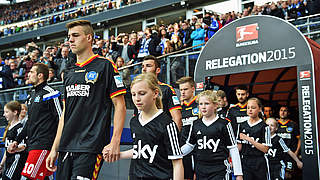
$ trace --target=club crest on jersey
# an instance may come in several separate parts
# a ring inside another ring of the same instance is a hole
[[[40,102],[40,96],[37,96],[34,101],[35,102]]]
[[[98,75],[98,73],[94,71],[89,71],[91,72],[87,72],[85,75],[85,79],[86,83],[93,83],[93,84],[97,81],[99,73]]]
[[[192,108],[192,114],[194,115],[198,115],[199,113],[199,109],[198,108],[194,108],[193,110]]]
[[[292,132],[293,130],[293,128],[291,127],[287,127],[286,131],[288,132]]]

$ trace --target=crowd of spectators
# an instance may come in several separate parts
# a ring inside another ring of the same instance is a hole
[[[199,51],[210,38],[220,29],[225,25],[236,19],[251,15],[266,14],[277,16],[282,18],[306,15],[308,11],[306,8],[301,8],[302,6],[306,7],[306,2],[295,0],[292,4],[290,0],[288,1],[266,4],[262,6],[254,6],[251,8],[245,8],[242,13],[238,13],[232,12],[220,15],[208,12],[201,18],[194,16],[190,19],[166,25],[157,25],[147,28],[143,31],[127,33],[121,33],[115,37],[113,35],[106,39],[96,36],[94,40],[93,51],[101,56],[111,58],[119,68],[128,65],[140,62],[144,56],[149,55],[159,56],[164,55],[178,51],[184,52],[189,51]],[[12,78],[0,78],[1,89],[5,89],[22,86],[28,84],[27,75],[30,69],[35,62],[41,62],[47,64],[52,72],[48,82],[60,81],[65,69],[72,66],[75,62],[75,57],[69,48],[68,42],[63,43],[53,46],[49,46],[44,50],[38,47],[35,43],[31,42],[26,45],[24,52],[19,52],[20,56],[13,55],[9,55],[0,61],[1,66],[7,68],[1,68],[1,71],[7,70],[0,75],[8,77],[8,72],[12,73]],[[172,60],[170,66],[171,80],[174,82],[185,74],[185,61],[184,57],[179,57]],[[129,88],[131,79],[140,72],[140,67],[136,65],[134,68],[130,68],[120,71],[126,85]],[[197,56],[189,56],[189,73],[193,77],[193,71]],[[161,69],[164,75],[166,65],[164,65]],[[3,80],[11,82],[4,86]],[[292,10],[294,4],[300,4],[295,6],[296,10]],[[285,8],[290,9],[290,11],[284,11]]]
[[[23,5],[18,4],[7,6],[0,7],[0,25],[5,27],[0,29],[0,37],[10,36],[17,33],[35,30],[42,27],[49,25],[54,24],[76,18],[93,14],[112,9],[118,8],[138,2],[140,2],[143,0],[107,0],[99,2],[92,4],[88,4],[89,2],[98,0],[94,0],[88,1],[87,0],[87,5],[76,8],[75,7],[82,5],[82,1],[78,0],[68,0],[60,1],[56,0],[44,1],[40,1],[32,0]],[[18,22],[22,22],[24,21],[28,21],[28,23],[16,23]],[[54,14],[52,13],[61,12],[62,13]],[[69,9],[71,11],[63,11]],[[51,16],[45,16],[51,14]]]

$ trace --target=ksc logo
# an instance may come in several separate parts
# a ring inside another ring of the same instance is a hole
[[[258,44],[258,32],[259,28],[257,23],[253,24],[251,24],[243,26],[237,27],[236,28],[236,47],[240,47],[249,45]]]
[[[311,71],[301,71],[300,74],[300,80],[310,80],[311,78]]]

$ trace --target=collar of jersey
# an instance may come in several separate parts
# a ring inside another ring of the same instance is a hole
[[[217,114],[216,117],[214,119],[207,121],[209,120],[205,121],[203,117],[202,120],[203,124],[204,124],[208,127],[215,122],[216,122],[219,117]]]
[[[142,113],[139,114],[138,119],[142,127],[143,126],[144,126],[154,119],[162,113],[164,111],[161,109],[159,109],[157,113],[154,114],[151,118],[144,122],[142,120],[142,116],[141,118],[142,114]]]
[[[284,123],[280,121],[280,119],[277,121],[282,125],[286,125],[290,120],[289,119],[286,121]]]
[[[260,119],[256,122],[251,124],[249,120],[247,120],[248,125],[251,127],[252,127],[258,124],[263,120],[261,119]]]
[[[91,62],[100,55],[97,54],[95,55],[94,55],[89,58],[85,61],[81,63],[76,63],[76,66],[83,67]]]
[[[187,104],[184,100],[184,105],[189,106],[197,99],[197,96],[193,96],[195,97],[188,103]]]
[[[39,91],[40,90],[47,85],[47,82],[45,81],[40,84],[34,87],[35,91]]]
[[[275,132],[275,134],[271,136],[271,139],[275,137],[277,134]]]
[[[242,107],[240,103],[236,104],[237,106],[241,108],[245,108],[247,105],[247,101]]]

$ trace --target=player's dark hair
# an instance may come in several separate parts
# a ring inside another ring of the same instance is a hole
[[[247,86],[243,85],[240,85],[236,87],[236,90],[244,90],[248,92],[248,90]]]
[[[176,82],[179,86],[181,84],[188,83],[192,86],[190,87],[195,87],[195,83],[192,77],[186,76],[188,77],[182,77]]]
[[[222,98],[226,97],[226,93],[222,90],[218,90],[217,92],[217,96],[221,98]]]
[[[36,63],[32,66],[36,66],[37,67],[36,70],[37,74],[38,74],[42,73],[43,75],[43,80],[46,81],[47,81],[47,80],[49,76],[49,69],[47,65],[43,63]]]
[[[5,107],[11,111],[13,111],[11,112],[17,111],[17,116],[18,118],[21,111],[21,104],[17,101],[12,101],[8,102],[7,105],[6,103],[4,107]],[[8,121],[8,124],[5,129],[2,140],[4,143],[7,133],[7,132],[11,124],[11,121]]]
[[[158,80],[156,76],[152,73],[144,73],[135,77],[131,84],[131,89],[133,86],[133,85],[139,82],[143,82],[142,81],[146,82],[149,88],[153,91],[158,91],[159,93],[159,95],[156,99],[156,106],[158,109],[162,109],[163,108],[162,99],[161,101],[162,93],[162,92],[158,83]]]
[[[149,60],[153,60],[156,68],[160,68],[160,62],[159,61],[155,56],[151,55],[148,55],[144,57],[143,60],[144,61]]]

